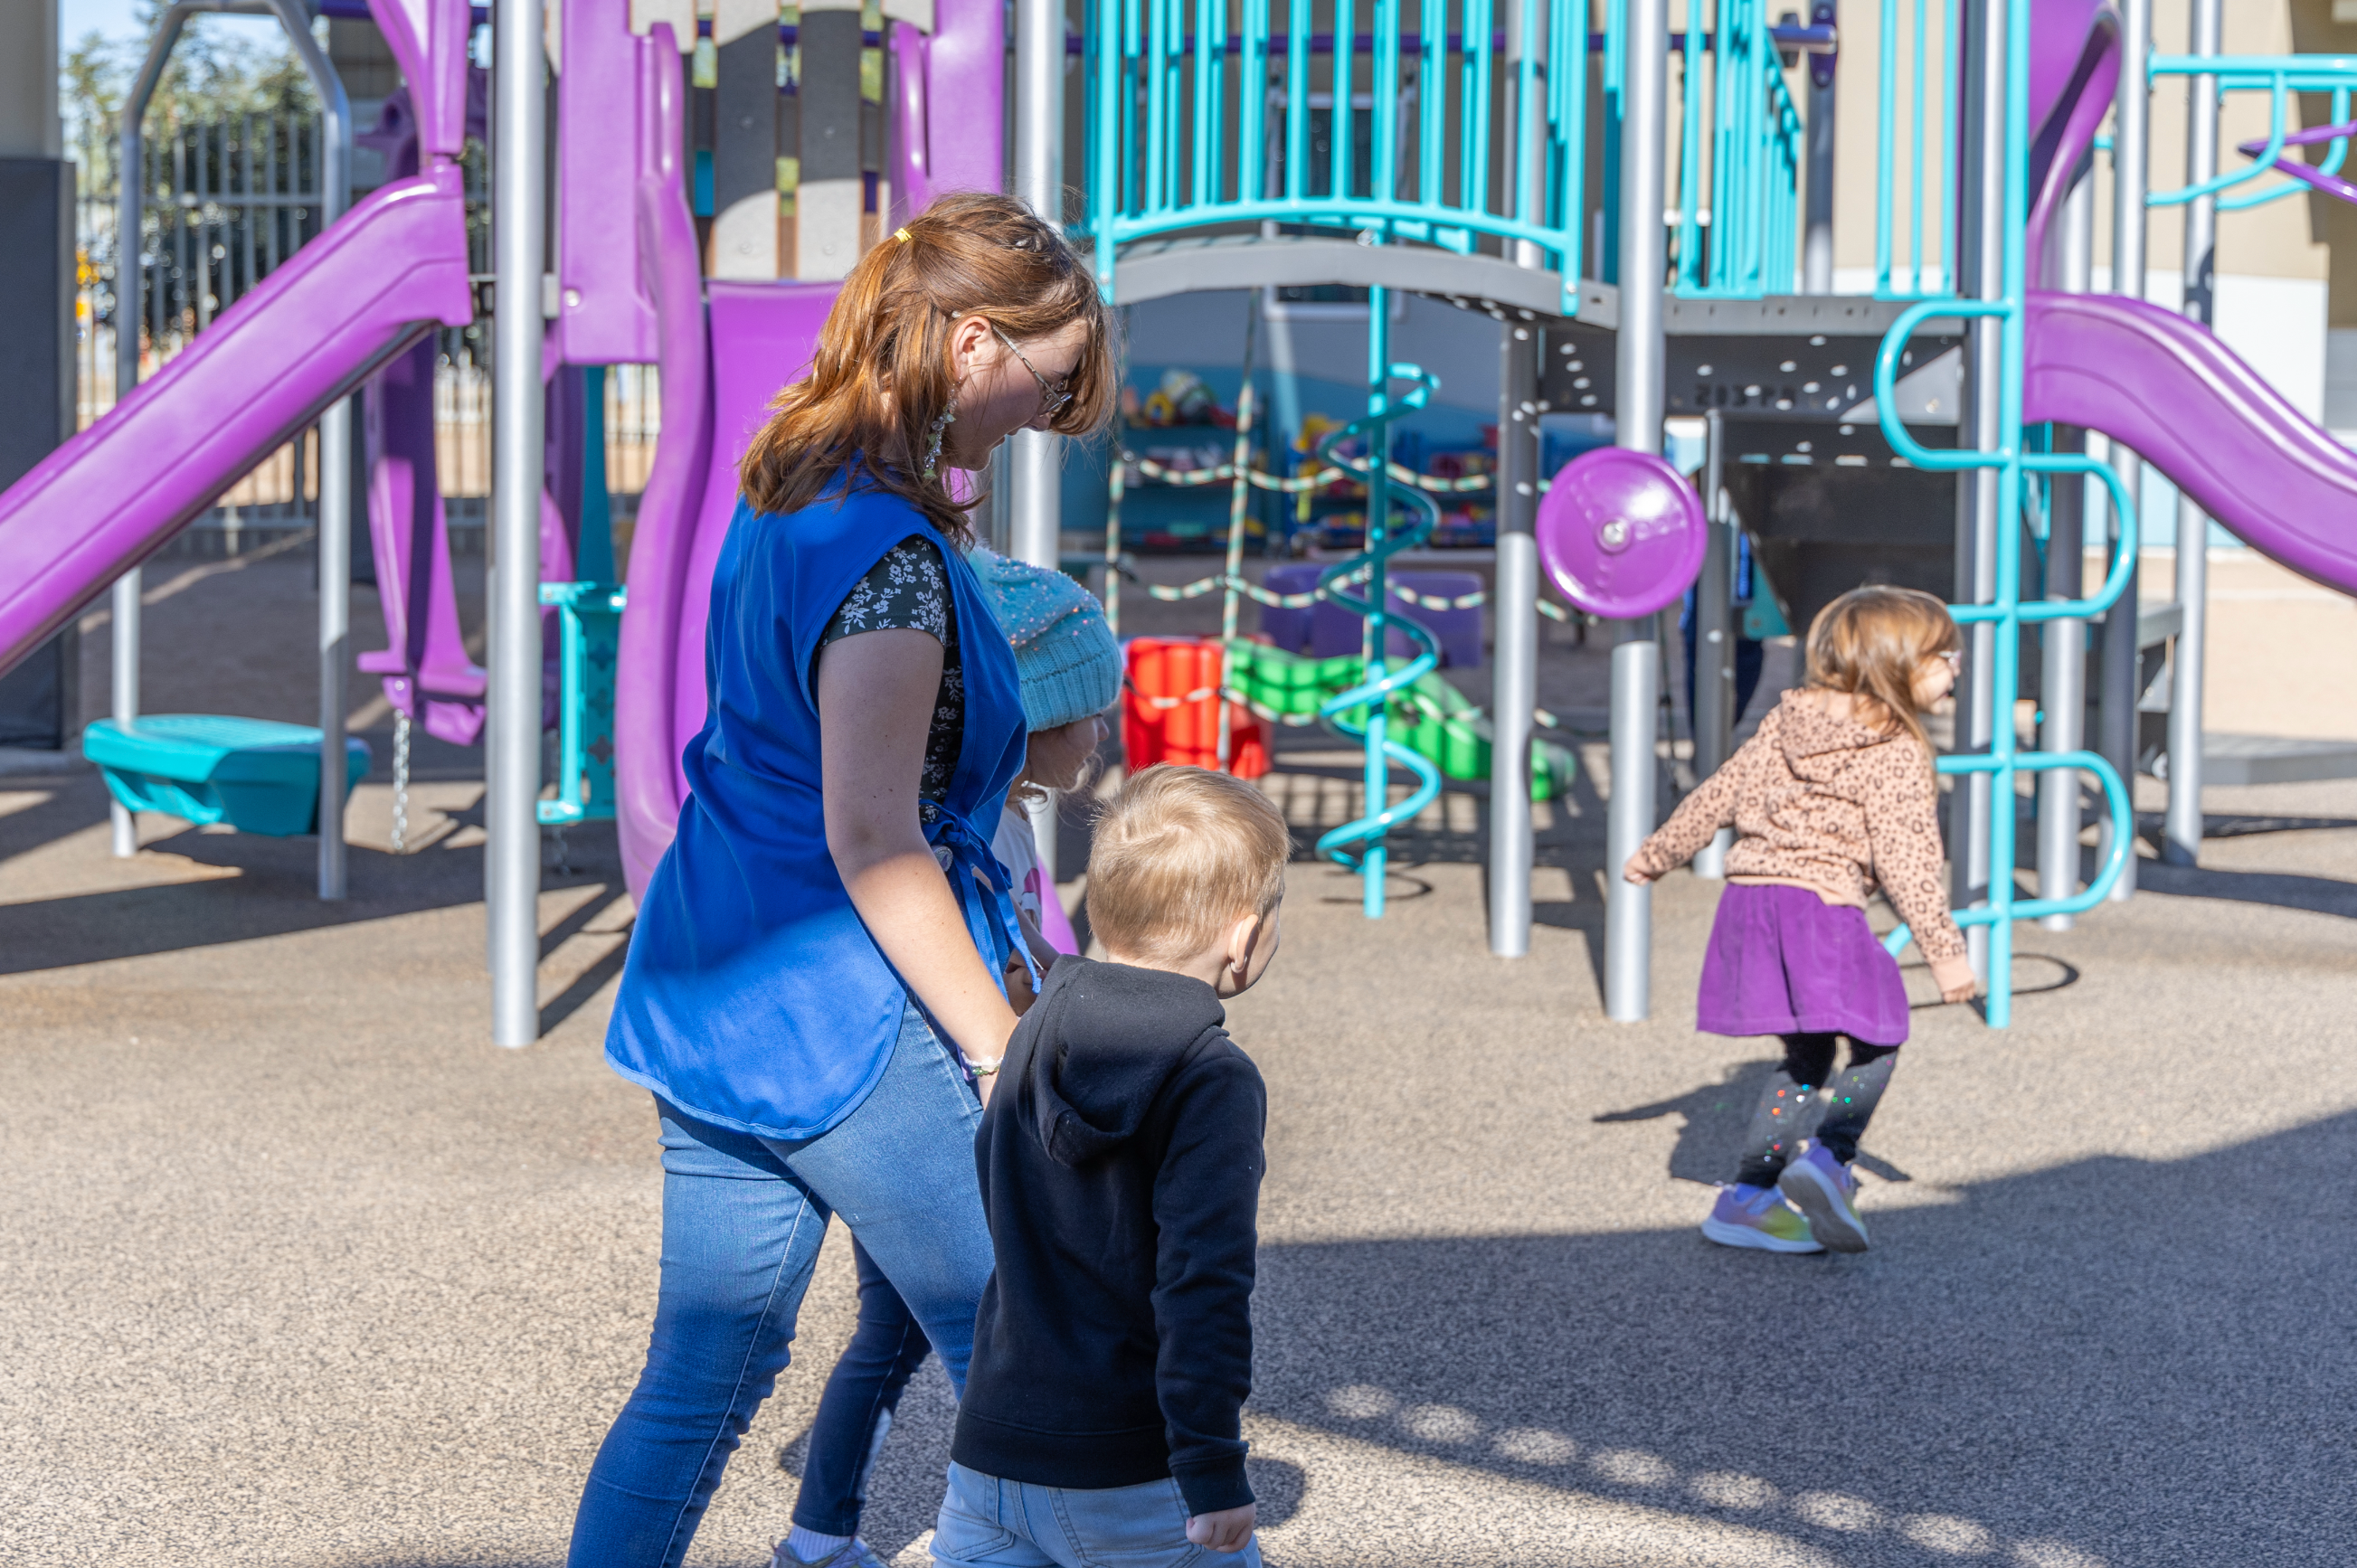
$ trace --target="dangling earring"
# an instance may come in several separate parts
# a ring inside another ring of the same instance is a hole
[[[942,411],[932,423],[930,431],[930,439],[922,468],[921,480],[929,484],[933,481],[945,429],[956,418],[956,399],[953,392],[951,398]]]

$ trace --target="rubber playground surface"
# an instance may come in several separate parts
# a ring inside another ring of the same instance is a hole
[[[1230,1017],[1272,1090],[1252,1440],[1271,1564],[2327,1565],[2350,1558],[2357,1253],[2349,1244],[2356,1074],[2357,785],[2214,791],[2204,869],[2145,868],[2147,892],[2061,933],[2024,929],[2017,1026],[1997,1036],[1963,1009],[1925,1007],[1866,1148],[1868,1255],[1790,1259],[1715,1249],[1695,1232],[1770,1050],[1692,1032],[1693,985],[1717,889],[1680,873],[1659,890],[1653,1020],[1609,1025],[1598,1004],[1602,823],[1592,742],[1574,795],[1541,813],[1538,928],[1527,960],[1486,953],[1478,795],[1455,786],[1400,848],[1388,918],[1364,922],[1353,881],[1313,862],[1295,868],[1278,963]],[[150,854],[113,862],[94,776],[0,778],[0,1563],[264,1563],[316,1568],[556,1565],[587,1460],[634,1377],[652,1305],[661,1187],[649,1101],[603,1069],[598,1045],[630,913],[609,832],[575,832],[544,896],[545,1041],[518,1053],[489,1047],[478,783],[453,757],[424,756],[409,856],[391,857],[383,751],[353,806],[352,900],[329,911],[311,899],[311,845],[145,824]],[[296,558],[205,579],[150,611],[150,708],[189,709],[232,678],[260,717],[303,717],[307,571]],[[848,1250],[837,1231],[809,1294],[796,1361],[738,1453],[688,1562],[756,1568],[788,1521],[801,1438],[853,1313]],[[865,1532],[888,1560],[921,1563],[952,1416],[945,1380],[926,1369],[881,1460]],[[1353,757],[1303,736],[1271,785],[1304,831],[1351,810]],[[1544,701],[1576,713],[1591,656],[1551,644]],[[215,652],[228,626],[255,631],[227,674]]]

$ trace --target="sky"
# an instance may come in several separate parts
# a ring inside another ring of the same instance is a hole
[[[113,39],[143,40],[146,32],[137,20],[138,0],[59,0],[60,48],[70,48],[90,31],[95,30]],[[199,17],[191,25],[211,29],[234,29],[252,32],[256,37],[277,35],[280,25],[272,17],[214,16]]]

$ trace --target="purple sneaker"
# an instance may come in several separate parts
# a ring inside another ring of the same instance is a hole
[[[1863,1252],[1870,1247],[1867,1230],[1855,1207],[1856,1177],[1848,1168],[1813,1139],[1803,1153],[1787,1165],[1777,1183],[1781,1194],[1808,1219],[1812,1234],[1827,1248],[1841,1252]]]
[[[1722,1187],[1712,1211],[1700,1227],[1705,1237],[1722,1245],[1789,1253],[1815,1253],[1824,1250],[1813,1237],[1808,1221],[1782,1199],[1775,1189],[1741,1184]]]

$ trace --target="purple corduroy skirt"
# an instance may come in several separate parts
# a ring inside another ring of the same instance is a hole
[[[1909,1035],[1909,1004],[1897,962],[1876,940],[1860,908],[1827,904],[1809,889],[1786,886],[1730,884],[1721,895],[1699,986],[1697,1026],[1703,1031],[1738,1037],[1803,1033],[1840,1033],[1863,1043],[1896,1047]]]

